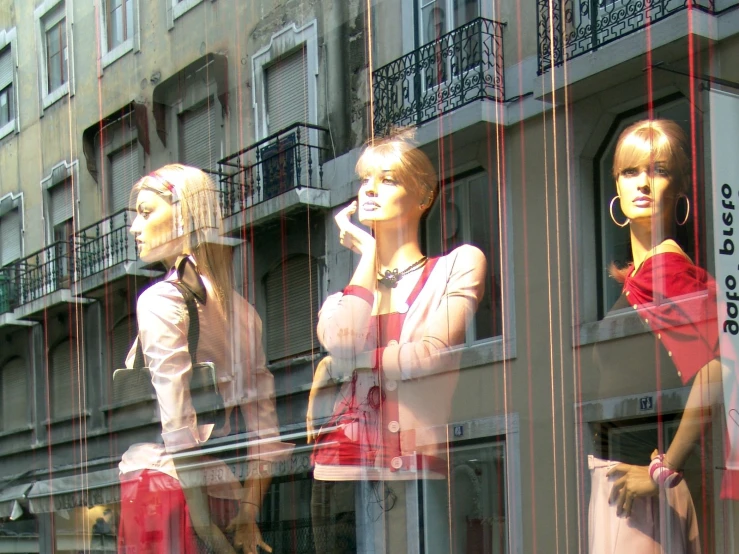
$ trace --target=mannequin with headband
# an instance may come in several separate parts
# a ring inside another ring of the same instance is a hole
[[[224,463],[197,453],[208,438],[249,431],[259,439],[276,438],[279,433],[274,404],[274,386],[262,349],[261,322],[254,308],[233,289],[230,248],[220,242],[221,222],[217,193],[210,177],[196,168],[174,164],[159,169],[135,183],[132,194],[137,214],[131,226],[141,260],[149,263],[162,262],[168,270],[165,279],[144,290],[137,302],[138,337],[127,357],[127,367],[132,367],[139,342],[156,394],[161,424],[161,442],[156,444],[135,444],[128,448],[120,463],[122,495],[119,541],[121,551],[195,554],[205,546],[213,552],[257,552],[257,546],[268,550],[255,521],[271,479],[259,471],[260,461],[282,459],[287,447],[274,440],[269,446],[247,447],[249,477],[243,486]],[[190,396],[189,381],[193,362],[213,362],[225,412],[222,426],[199,421]],[[199,327],[196,361],[189,352],[189,318],[180,284],[188,288],[196,299]],[[204,467],[226,477],[220,483],[206,483]],[[158,513],[147,517],[154,505]],[[225,535],[234,533],[231,545]]]

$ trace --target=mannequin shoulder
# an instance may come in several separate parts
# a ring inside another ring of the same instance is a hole
[[[455,268],[470,269],[480,269],[484,270],[486,267],[486,258],[483,252],[475,246],[468,244],[464,244],[457,247],[444,257],[450,261]]]

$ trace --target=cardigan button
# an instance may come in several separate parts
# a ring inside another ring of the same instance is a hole
[[[391,467],[396,470],[397,470],[401,469],[403,465],[403,461],[401,457],[393,457],[391,461]]]
[[[388,430],[392,433],[396,433],[400,430],[400,426],[398,422],[394,420],[389,422],[388,426]]]
[[[387,346],[394,346],[398,345],[398,341],[393,339],[393,340],[388,341]]]
[[[408,304],[404,302],[405,303],[400,304],[397,309],[398,313],[403,314],[407,313],[409,309],[409,308]]]
[[[389,379],[387,380],[386,380],[384,384],[385,388],[387,391],[392,392],[396,390],[397,388],[397,381]]]
[[[681,371],[678,371],[677,373],[678,377],[682,377],[682,375]]]

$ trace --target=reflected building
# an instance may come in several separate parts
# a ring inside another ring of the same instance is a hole
[[[608,207],[615,189],[611,171],[618,134],[631,123],[651,116],[675,120],[688,134],[693,162],[690,219],[676,239],[694,262],[714,274],[716,263],[714,153],[722,138],[721,115],[712,112],[713,93],[739,89],[737,0],[643,4],[632,0],[566,3],[463,0],[282,1],[194,0],[0,0],[0,545],[0,552],[115,552],[119,498],[117,463],[129,445],[146,439],[157,427],[152,396],[116,404],[111,380],[137,334],[135,308],[138,294],[164,273],[138,259],[132,235],[131,185],[165,163],[182,162],[210,172],[218,184],[227,242],[234,246],[237,289],[255,306],[263,322],[264,351],[274,379],[282,440],[296,444],[289,458],[262,468],[273,477],[258,519],[262,533],[275,552],[314,552],[315,529],[311,523],[312,445],[307,444],[305,418],[315,365],[325,356],[316,336],[317,313],[324,300],[349,282],[359,257],[341,246],[333,218],[358,192],[355,166],[366,140],[409,125],[439,174],[442,192],[421,227],[421,243],[429,256],[440,256],[463,244],[477,245],[487,258],[485,292],[460,351],[458,380],[445,433],[449,511],[420,498],[416,517],[407,520],[423,552],[516,553],[544,551],[588,552],[589,455],[599,451],[622,460],[626,436],[665,449],[674,436],[691,388],[669,369],[666,352],[655,356],[651,333],[632,312],[609,313],[621,293],[607,266],[630,262],[629,230],[612,225]],[[703,552],[730,552],[737,548],[739,505],[720,496],[725,471],[725,422],[719,408],[706,419],[704,435],[682,469],[695,506]],[[597,358],[621,359],[624,368],[643,353],[665,372],[603,378]],[[248,464],[240,448],[255,437],[213,443],[239,480],[247,478]],[[650,449],[632,463],[649,464]]]

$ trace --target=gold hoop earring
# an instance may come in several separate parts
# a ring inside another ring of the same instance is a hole
[[[613,222],[618,226],[623,228],[623,227],[627,226],[630,222],[631,221],[627,218],[625,222],[623,223],[619,223],[615,218],[613,212],[613,205],[616,200],[620,198],[617,194],[615,197],[613,197],[610,203],[609,208],[610,216]]]
[[[680,194],[677,198],[675,205],[675,219],[678,226],[682,226],[686,224],[689,217],[690,211],[690,202],[688,196],[684,194]],[[686,203],[686,213],[684,218],[681,222],[677,220],[677,209],[680,198],[684,198]]]

